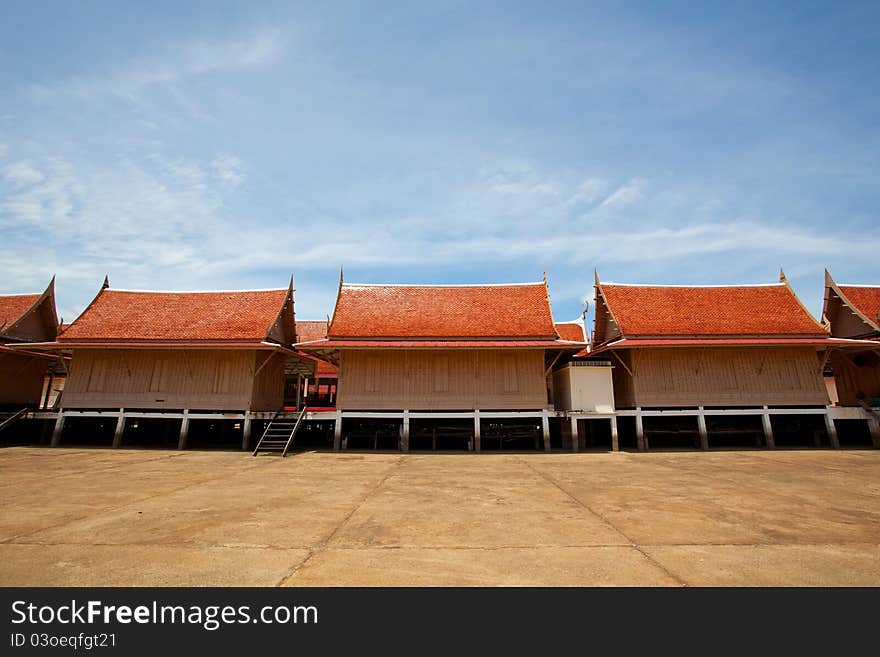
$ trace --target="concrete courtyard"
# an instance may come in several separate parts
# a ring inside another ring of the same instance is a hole
[[[377,585],[532,586],[880,585],[880,451],[769,451],[543,454],[479,454],[299,453],[284,459],[229,452],[85,449],[7,448],[0,450],[0,483],[3,505],[0,515],[0,585],[136,585],[373,586]]]

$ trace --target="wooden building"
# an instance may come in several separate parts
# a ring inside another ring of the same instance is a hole
[[[83,313],[53,341],[34,344],[29,348],[70,354],[71,360],[52,444],[59,444],[65,420],[75,417],[115,418],[114,446],[120,445],[128,421],[180,419],[179,448],[185,447],[191,420],[233,421],[242,434],[243,446],[248,444],[251,420],[274,415],[284,404],[286,360],[297,357],[291,347],[296,340],[292,279],[289,288],[268,290],[209,292],[168,292],[113,290],[107,281]]]
[[[823,356],[835,341],[804,307],[782,273],[779,284],[743,286],[668,286],[601,283],[596,275],[596,309],[591,355],[614,359],[613,380],[617,415],[634,417],[635,438],[640,449],[648,448],[648,434],[680,433],[692,423],[698,446],[707,449],[711,432],[720,436],[754,429],[757,420],[767,446],[774,446],[774,427],[784,430],[796,421],[803,424],[797,431],[826,431],[829,443],[836,446],[836,430],[827,409],[829,402],[822,376]]]
[[[493,432],[505,423],[536,422],[540,432],[543,426],[544,448],[549,449],[548,422],[549,418],[548,379],[553,363],[564,353],[574,353],[585,347],[585,343],[561,340],[553,322],[546,282],[515,285],[381,285],[348,284],[341,281],[327,338],[298,343],[297,349],[324,359],[338,367],[337,416],[334,447],[339,450],[344,439],[344,425],[363,426],[368,420],[381,420],[398,427],[400,449],[410,449],[410,422],[425,428],[431,421],[441,421],[450,427],[456,422],[467,435],[469,448],[480,450],[490,424]],[[429,428],[435,439],[437,426]]]
[[[839,346],[831,350],[829,361],[834,382],[838,405],[842,407],[855,407],[859,409],[856,413],[840,411],[841,420],[863,418],[867,421],[874,444],[880,448],[880,286],[837,284],[826,269],[823,317],[833,337],[841,340],[850,340],[853,344]]]
[[[0,410],[12,412],[27,407],[33,409],[42,405],[44,384],[51,359],[44,354],[19,348],[28,344],[55,340],[59,326],[55,303],[54,277],[43,293],[15,295],[0,295]]]

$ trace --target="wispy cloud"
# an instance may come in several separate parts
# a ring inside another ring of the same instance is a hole
[[[112,97],[133,101],[143,92],[151,87],[181,83],[190,78],[221,71],[237,70],[272,63],[282,51],[284,44],[280,30],[264,29],[241,38],[217,40],[194,40],[164,48],[158,54],[127,62],[119,67],[53,82],[29,85],[28,95],[37,102],[51,100],[61,96],[69,96],[84,100],[92,100],[104,97]]]

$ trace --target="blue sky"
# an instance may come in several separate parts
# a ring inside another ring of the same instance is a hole
[[[544,3],[227,3],[5,2],[0,30],[0,293],[34,291],[57,273],[60,310],[68,321],[93,297],[106,273],[116,288],[180,289],[280,287],[295,273],[298,316],[316,318],[331,312],[341,264],[349,281],[459,283],[539,280],[546,267],[557,319],[574,319],[591,293],[594,266],[605,281],[674,283],[773,283],[781,265],[811,311],[820,311],[824,265],[842,282],[880,283],[880,130],[880,3],[864,3]]]

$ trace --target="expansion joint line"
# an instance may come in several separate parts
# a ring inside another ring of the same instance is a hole
[[[287,582],[299,571],[317,554],[326,550],[327,546],[340,531],[348,521],[385,483],[400,467],[406,459],[406,455],[400,455],[396,461],[388,470],[380,480],[358,499],[352,508],[326,536],[314,546],[310,548],[307,557],[292,568],[290,572],[279,580],[275,586],[280,588]]]
[[[670,571],[647,553],[629,536],[604,516],[590,507],[577,497],[561,486],[558,482],[535,467],[526,460],[518,456],[516,458],[534,473],[549,483],[577,504],[625,539],[629,546],[633,548],[641,554],[652,564],[680,585],[684,587],[689,586],[687,582],[680,577]]]

